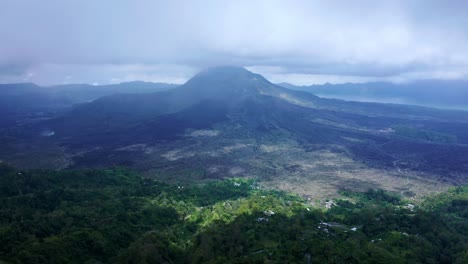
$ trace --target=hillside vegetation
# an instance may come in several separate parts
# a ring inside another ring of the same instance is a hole
[[[253,179],[232,179],[191,186],[171,185],[142,178],[131,171],[120,169],[61,171],[38,170],[30,171],[19,171],[2,164],[0,170],[0,262],[13,263],[304,263],[310,259],[310,263],[466,263],[468,259],[468,188],[460,187],[427,199],[420,205],[412,205],[395,195],[378,190],[371,190],[365,193],[342,192],[342,199],[331,202],[331,210],[319,205],[313,206],[302,198],[282,192],[259,189]]]

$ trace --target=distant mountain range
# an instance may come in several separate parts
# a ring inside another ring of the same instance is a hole
[[[36,107],[60,105],[66,105],[90,101],[105,96],[114,94],[131,93],[148,93],[170,89],[178,85],[159,83],[155,83],[135,81],[117,84],[105,85],[74,84],[50,86],[45,87],[30,83],[0,84],[0,100],[2,100],[2,105],[12,106],[16,104],[18,108],[27,107]]]
[[[278,85],[291,89],[310,92],[319,96],[354,101],[380,102],[389,103],[410,104],[443,108],[468,110],[468,81],[460,80],[422,80],[406,83],[399,84],[386,82],[330,84],[303,86],[297,86],[287,83],[281,83]]]
[[[382,188],[412,196],[445,188],[450,184],[468,183],[468,112],[441,110],[424,107],[393,104],[367,103],[321,98],[308,92],[293,90],[273,84],[262,76],[237,67],[226,66],[205,69],[181,86],[160,88],[147,83],[153,89],[163,91],[134,94],[113,94],[75,105],[47,118],[29,120],[15,119],[16,123],[0,131],[0,158],[21,167],[66,168],[128,166],[143,172],[148,176],[167,181],[180,182],[229,177],[251,177],[259,179],[263,184],[312,196],[330,195],[343,188],[361,190],[369,188]]]
[[[26,117],[29,119],[46,118],[53,116],[66,110],[73,105],[92,101],[101,97],[116,94],[143,94],[166,90],[178,86],[171,84],[142,82],[138,81],[107,85],[99,85],[79,84],[61,85],[44,87],[29,83],[0,84],[0,114],[4,116],[0,121],[0,128],[13,124],[20,119],[24,121]]]

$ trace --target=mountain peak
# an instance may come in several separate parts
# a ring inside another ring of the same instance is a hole
[[[253,74],[253,73],[242,67],[237,66],[223,65],[225,66],[220,66],[210,67],[203,70],[198,74],[201,75],[209,75],[213,74],[218,75],[238,75],[249,74]]]
[[[269,81],[261,75],[249,71],[242,67],[228,66],[221,66],[219,67],[214,67],[203,70],[177,89],[174,89],[173,93],[178,94],[178,98],[190,98],[190,100],[212,99],[219,100],[225,100],[226,102],[233,103],[246,98],[251,98],[259,96],[270,96],[280,98],[294,104],[311,105],[300,98],[304,97],[316,99],[316,96],[309,94],[305,94],[298,95],[298,92],[287,89],[274,84]]]
[[[264,77],[258,74],[253,73],[242,67],[234,66],[219,66],[215,67],[211,67],[203,70],[193,77],[191,80],[209,80],[217,82],[224,81],[241,81],[246,82],[250,80],[254,81],[256,80],[260,80],[268,82]]]
[[[183,86],[188,89],[192,89],[202,94],[218,95],[227,97],[235,95],[237,96],[264,93],[274,85],[267,80],[263,76],[251,72],[242,67],[230,66],[219,66],[205,69],[196,75]]]

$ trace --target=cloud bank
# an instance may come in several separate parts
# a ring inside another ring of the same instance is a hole
[[[432,78],[445,79],[466,79],[468,75],[468,5],[466,1],[279,1],[272,0],[258,1],[173,1],[139,0],[135,1],[107,0],[96,1],[86,0],[61,1],[57,0],[22,0],[10,1],[0,1],[0,82],[15,82],[30,81],[42,84],[77,83],[108,83],[135,79],[181,83],[202,68],[215,65],[237,65],[247,67],[276,81],[287,81],[299,84],[352,81],[356,82],[382,80],[401,81]]]

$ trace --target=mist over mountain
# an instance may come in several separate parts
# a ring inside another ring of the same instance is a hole
[[[281,86],[291,89],[309,92],[320,96],[355,101],[362,101],[392,103],[421,105],[442,108],[467,110],[468,100],[468,81],[462,80],[420,80],[406,83],[375,82],[365,83],[326,84],[322,85],[298,86],[286,83],[278,84]]]

